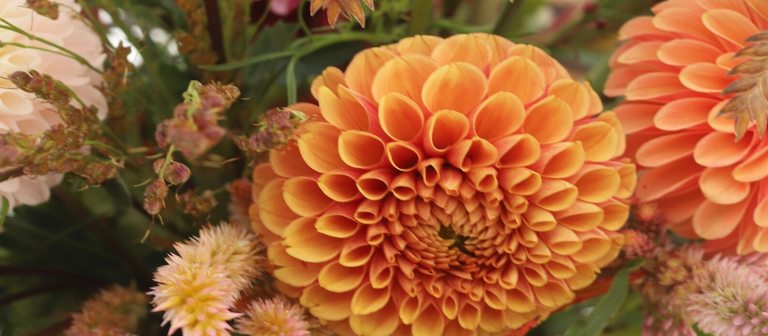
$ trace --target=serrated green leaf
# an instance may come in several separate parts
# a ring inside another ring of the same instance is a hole
[[[587,324],[581,325],[574,324],[566,330],[565,336],[595,336],[600,334],[616,314],[626,298],[629,290],[629,275],[633,270],[642,265],[643,260],[637,260],[628,264],[614,275],[614,279],[607,293],[601,297],[590,313],[585,319]]]

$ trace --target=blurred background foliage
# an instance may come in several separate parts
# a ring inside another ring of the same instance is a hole
[[[365,30],[355,22],[342,21],[332,30],[321,15],[310,17],[308,1],[302,0],[298,11],[282,17],[269,11],[269,0],[78,0],[87,9],[86,15],[112,50],[120,44],[132,47],[128,59],[135,67],[122,79],[128,84],[110,110],[107,122],[132,155],[116,179],[109,180],[100,188],[88,187],[74,176],[52,191],[51,201],[39,207],[19,207],[4,222],[0,236],[0,335],[55,335],[67,328],[71,313],[77,311],[84,300],[108,284],[134,285],[146,292],[152,285],[151,276],[174,242],[196,233],[202,225],[226,220],[228,194],[222,186],[236,178],[250,176],[249,161],[230,141],[223,141],[206,156],[188,164],[195,173],[184,189],[212,190],[218,202],[209,214],[197,218],[172,209],[162,213],[162,223],[143,212],[144,183],[153,176],[150,158],[158,154],[154,140],[155,126],[171,116],[190,80],[215,81],[237,85],[243,94],[221,123],[234,135],[249,133],[262,112],[297,101],[312,100],[308,90],[312,79],[328,66],[343,67],[357,51],[370,46],[389,43],[413,34],[447,35],[470,32],[486,32],[542,47],[563,63],[575,77],[588,80],[599,93],[607,76],[610,53],[617,45],[617,30],[627,19],[650,12],[653,0],[476,0],[376,0],[376,12],[369,12]],[[605,325],[602,335],[639,335],[642,319],[639,295],[627,293],[627,270],[607,291],[609,295],[586,300],[553,315],[550,319],[529,333],[533,335],[587,335],[595,320]],[[195,54],[185,49],[185,36],[201,27],[182,10],[186,6],[205,6],[208,55]],[[160,314],[149,314],[140,335],[162,335]]]

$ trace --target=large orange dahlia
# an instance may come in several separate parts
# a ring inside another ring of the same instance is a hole
[[[251,209],[252,224],[270,243],[268,253],[283,291],[295,294],[313,315],[351,335],[464,335],[491,334],[518,327],[571,301],[575,290],[591,284],[600,268],[616,256],[623,237],[616,233],[628,216],[627,199],[635,187],[634,165],[614,158],[623,153],[624,137],[620,124],[612,112],[600,114],[602,103],[589,85],[572,80],[563,67],[541,50],[485,33],[447,37],[418,36],[405,39],[396,44],[364,50],[355,56],[345,71],[329,67],[311,86],[320,107],[304,103],[293,107],[312,116],[297,130],[296,141],[270,153],[269,163],[257,166],[254,173],[254,205]]]
[[[707,238],[710,249],[726,249],[744,254],[754,251],[768,252],[768,140],[761,138],[754,126],[748,129],[740,141],[736,141],[734,120],[719,113],[730,98],[720,92],[739,77],[728,75],[729,71],[748,58],[734,58],[735,53],[748,45],[746,38],[768,29],[768,2],[764,0],[670,0],[653,7],[654,16],[638,17],[628,22],[620,32],[621,39],[626,40],[611,60],[613,71],[606,86],[606,94],[616,96],[625,96],[626,100],[616,111],[627,132],[632,133],[628,138],[628,152],[634,153],[637,163],[645,169],[639,180],[637,196],[643,202],[657,201],[672,229],[683,236]]]

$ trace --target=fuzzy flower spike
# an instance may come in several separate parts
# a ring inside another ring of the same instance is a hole
[[[268,241],[268,254],[276,269],[274,274],[287,294],[297,294],[312,315],[360,335],[465,335],[481,330],[494,333],[519,327],[573,300],[575,290],[589,285],[601,267],[617,256],[623,236],[616,232],[628,217],[627,201],[635,184],[634,165],[619,159],[624,147],[623,131],[613,113],[602,111],[600,100],[588,84],[574,81],[560,64],[535,46],[517,45],[501,37],[485,34],[468,34],[442,38],[430,36],[409,37],[395,44],[358,52],[345,71],[329,67],[311,86],[319,105],[294,107],[310,117],[296,129],[296,140],[270,152],[270,162],[255,167],[251,216],[255,230]]]
[[[226,322],[239,316],[232,308],[241,291],[249,286],[252,278],[256,275],[257,258],[254,248],[256,243],[255,237],[240,226],[228,224],[203,228],[199,236],[185,243],[180,243],[175,246],[177,254],[172,254],[166,259],[167,265],[160,267],[155,274],[155,280],[158,284],[149,294],[153,296],[154,311],[165,311],[164,322],[171,325],[169,335],[180,329],[185,336],[228,335],[232,327]]]

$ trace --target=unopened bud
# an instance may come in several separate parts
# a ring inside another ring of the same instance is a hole
[[[191,174],[190,168],[183,164],[178,162],[174,162],[169,165],[167,170],[164,175],[165,180],[172,185],[176,185],[181,184],[185,182],[190,178]]]
[[[158,214],[164,207],[165,203],[164,201],[168,193],[168,188],[164,181],[158,179],[153,182],[146,188],[145,193],[144,208],[149,214],[154,215]]]
[[[26,3],[27,6],[38,14],[49,18],[53,20],[58,19],[59,15],[59,5],[56,1],[46,0],[27,0]]]

